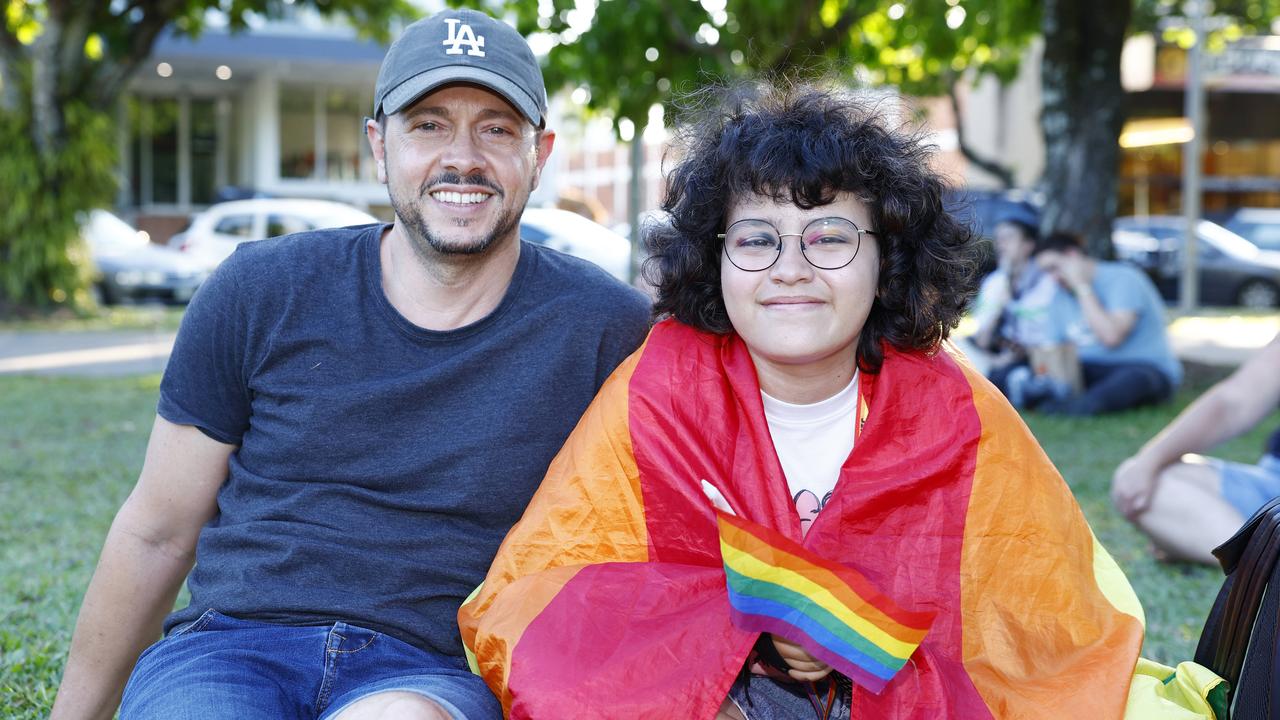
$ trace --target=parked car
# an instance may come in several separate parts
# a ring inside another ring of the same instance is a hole
[[[627,239],[603,226],[577,213],[553,208],[527,208],[524,212],[520,223],[521,237],[527,241],[542,245],[595,263],[623,282],[628,282],[631,253],[631,244]]]
[[[1241,208],[1218,215],[1214,219],[1228,229],[1243,237],[1263,250],[1280,251],[1280,209],[1272,208]]]
[[[176,303],[186,303],[209,274],[200,264],[173,249],[152,244],[148,237],[108,211],[99,209],[90,212],[81,226],[81,234],[89,250],[94,266],[94,289],[103,304],[117,304],[125,300],[154,299]]]
[[[231,254],[238,244],[301,231],[375,223],[378,219],[364,211],[346,204],[325,200],[274,198],[257,198],[218,203],[195,215],[187,228],[170,239],[169,245],[182,251],[210,270]]]
[[[1270,308],[1280,306],[1280,252],[1262,249],[1235,233],[1214,222],[1202,220],[1196,225],[1199,296],[1202,304]],[[1185,223],[1183,218],[1175,216],[1120,217],[1115,222],[1112,239],[1117,258],[1135,263],[1150,275],[1164,298],[1171,301],[1178,299],[1181,273]]]

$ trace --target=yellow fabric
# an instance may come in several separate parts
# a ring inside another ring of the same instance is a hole
[[[1193,662],[1183,662],[1175,669],[1140,657],[1131,684],[1125,715],[1126,720],[1217,720],[1217,716],[1207,700],[1211,691],[1225,681],[1208,669]]]
[[[1101,591],[1111,604],[1119,611],[1134,617],[1145,627],[1145,613],[1135,592],[1119,566],[1098,540],[1090,527],[1093,543],[1093,566],[1095,579]]]

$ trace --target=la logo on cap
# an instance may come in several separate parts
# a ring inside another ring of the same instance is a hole
[[[447,47],[445,54],[456,55],[463,55],[462,45],[469,46],[466,55],[484,57],[484,37],[476,35],[469,24],[463,23],[457,18],[449,18],[445,20],[448,27],[449,36],[441,43]]]

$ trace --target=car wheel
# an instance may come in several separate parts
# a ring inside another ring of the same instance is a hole
[[[1237,292],[1236,299],[1238,305],[1248,308],[1265,309],[1277,307],[1280,303],[1280,289],[1274,284],[1266,280],[1258,279],[1252,279],[1245,282]]]

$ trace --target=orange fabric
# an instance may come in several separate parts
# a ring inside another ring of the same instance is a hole
[[[1142,636],[1141,623],[1114,604],[1116,586],[1133,595],[1117,568],[1101,592],[1092,534],[1072,495],[1020,419],[992,386],[945,354],[887,352],[882,373],[861,378],[865,423],[828,505],[803,537],[763,416],[754,367],[740,338],[704,335],[678,323],[664,322],[606,384],[552,467],[526,514],[506,539],[482,590],[459,614],[465,644],[477,654],[480,671],[512,718],[711,718],[737,673],[755,636],[732,626],[714,507],[700,483],[717,487],[739,515],[793,539],[817,555],[855,570],[903,609],[938,613],[934,626],[901,672],[879,695],[854,688],[852,716],[894,720],[950,718],[1119,718]]]
[[[1094,582],[1080,582],[1094,577],[1092,533],[1070,490],[1039,447],[1023,421],[983,377],[965,365],[964,372],[974,389],[974,401],[983,429],[965,527],[961,591],[964,619],[964,666],[995,718],[1121,718],[1124,712],[1129,676],[1142,643],[1143,628],[1137,618],[1116,611]],[[1052,664],[1036,655],[1045,648],[1076,648],[1072,656],[1056,655]],[[1009,482],[1028,473],[1053,475],[1038,482]],[[1017,633],[1011,631],[1007,618],[1018,617]],[[1067,688],[1089,688],[1089,692],[1067,692]],[[1020,512],[1009,511],[1012,504],[1020,506]]]
[[[583,565],[604,561],[645,562],[648,558],[648,543],[639,478],[628,430],[628,384],[644,349],[643,345],[610,376],[549,468],[548,475],[564,481],[545,485],[534,497],[523,516],[538,521],[518,523],[503,542],[479,595],[460,609],[459,622],[464,644],[475,652],[481,675],[492,688],[506,688],[513,648],[506,641],[518,639],[527,625]],[[502,617],[501,624],[476,647],[477,618],[489,612],[498,592],[513,584],[517,587],[504,596],[508,602],[494,608],[488,618]],[[597,477],[626,478],[631,493],[623,498],[611,492],[606,502],[594,502],[593,495],[601,486],[590,482]],[[525,576],[521,568],[562,568],[548,575]],[[501,698],[506,713],[510,714],[511,697],[505,691]]]

